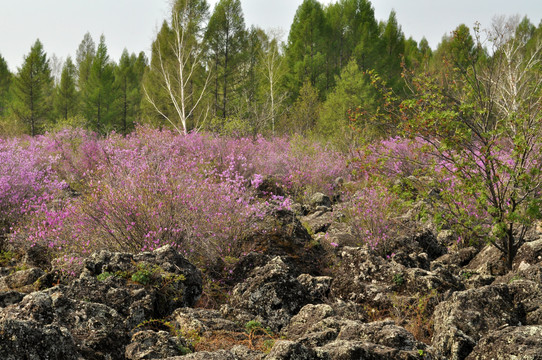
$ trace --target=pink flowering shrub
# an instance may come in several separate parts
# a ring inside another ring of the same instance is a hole
[[[40,152],[42,166],[32,162],[28,167],[33,171],[42,167],[47,170],[36,184],[35,192],[51,194],[47,199],[34,205],[33,210],[22,222],[7,220],[13,229],[10,239],[29,246],[42,245],[47,247],[54,257],[60,255],[76,264],[78,257],[100,249],[127,251],[148,251],[167,244],[175,246],[192,260],[202,265],[210,265],[218,260],[240,256],[242,239],[255,228],[266,212],[289,208],[292,203],[290,197],[273,194],[265,199],[257,199],[255,191],[265,178],[270,176],[279,181],[288,194],[309,191],[327,191],[336,176],[347,176],[346,160],[340,155],[304,141],[297,139],[235,139],[196,134],[181,136],[168,132],[142,127],[128,137],[113,134],[105,139],[98,139],[92,134],[79,130],[68,130],[42,137]],[[54,179],[57,192],[53,194],[46,185]],[[17,148],[20,139],[13,139],[8,149]],[[13,168],[21,170],[21,164],[12,164]],[[11,153],[7,157],[18,158],[19,154]],[[305,170],[308,176],[300,176]]]
[[[26,137],[19,139],[0,139],[0,251],[2,248],[3,238],[11,231],[13,227],[23,219],[41,211],[45,205],[51,203],[54,199],[58,198],[66,187],[66,183],[55,173],[54,168],[59,162],[59,157],[55,154],[47,151],[47,139],[43,137],[30,138]]]
[[[337,209],[345,215],[345,221],[351,226],[358,241],[357,245],[366,245],[373,250],[385,254],[387,250],[387,244],[397,232],[397,223],[395,219],[399,214],[400,202],[397,196],[387,187],[374,184],[370,186],[363,187],[350,196],[349,200],[339,205]]]

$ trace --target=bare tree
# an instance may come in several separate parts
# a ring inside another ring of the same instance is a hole
[[[267,81],[268,89],[269,112],[268,112],[271,122],[273,136],[275,133],[275,125],[276,111],[287,96],[284,92],[278,94],[278,82],[281,80],[285,73],[283,62],[283,57],[280,53],[279,42],[281,35],[280,30],[271,30],[269,33],[269,39],[262,54],[261,61],[263,65],[263,74]]]
[[[160,88],[164,90],[174,109],[174,116],[168,115],[164,108],[159,104],[144,84],[145,97],[157,112],[165,119],[181,134],[187,134],[189,130],[188,119],[193,119],[196,129],[207,117],[208,109],[196,115],[196,111],[201,107],[210,79],[210,69],[206,69],[203,62],[202,25],[208,15],[208,6],[205,0],[178,0],[173,4],[171,23],[168,28],[169,36],[158,36],[154,44],[153,54],[156,58],[151,61],[151,71],[157,75]],[[194,84],[196,76],[203,71],[208,71],[202,83],[199,87]]]

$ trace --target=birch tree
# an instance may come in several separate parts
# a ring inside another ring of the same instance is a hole
[[[208,110],[201,111],[210,78],[210,72],[205,69],[203,58],[204,53],[203,40],[204,25],[208,17],[208,3],[204,0],[177,0],[172,7],[171,23],[164,23],[161,30],[153,44],[151,64],[149,73],[143,87],[145,97],[157,114],[164,119],[181,134],[186,134],[193,128],[197,129],[207,116]],[[158,87],[151,88],[156,83]]]

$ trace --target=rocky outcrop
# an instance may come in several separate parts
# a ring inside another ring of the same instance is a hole
[[[313,297],[318,291],[310,292],[297,278],[289,266],[279,257],[275,257],[264,266],[253,270],[245,282],[239,284],[233,289],[230,301],[230,305],[235,308],[243,310],[251,314],[258,320],[270,327],[275,331],[278,331],[286,325],[291,317],[296,314],[305,305],[309,303],[319,302],[323,299],[317,299]]]
[[[311,204],[301,205],[298,213],[282,209],[262,219],[258,230],[253,230],[242,240],[247,252],[232,267],[228,277],[219,283],[226,303],[212,308],[194,308],[203,290],[202,273],[170,246],[142,254],[102,251],[91,255],[83,261],[76,277],[66,278],[59,268],[51,267],[37,250],[24,256],[25,266],[0,268],[0,358],[113,360],[118,359],[161,359],[180,360],[201,359],[264,360],[287,359],[341,360],[360,359],[506,359],[501,355],[534,360],[542,356],[542,243],[534,238],[521,247],[511,272],[502,267],[499,252],[490,247],[479,249],[472,247],[449,250],[444,245],[452,241],[453,233],[447,232],[439,238],[429,231],[415,232],[388,240],[386,253],[371,250],[354,236],[329,198],[318,195]],[[223,271],[225,263],[219,262],[215,266]],[[214,274],[211,267],[205,276]]]
[[[74,340],[69,332],[56,325],[42,325],[31,321],[6,319],[0,321],[0,358],[7,360],[18,360],[23,359],[36,360],[41,359],[64,360],[79,360],[80,356]]]
[[[497,360],[520,359],[542,359],[542,325],[536,325],[534,326],[518,326],[520,327],[511,326],[488,333],[480,340],[466,359],[469,360]]]
[[[201,293],[202,282],[200,272],[171,247],[165,247],[150,253],[143,253],[136,255],[103,251],[85,259],[83,270],[79,277],[61,284],[25,295],[18,292],[10,291],[1,293],[0,321],[6,329],[0,336],[15,334],[8,341],[15,349],[28,348],[29,353],[35,351],[36,355],[32,357],[21,356],[16,359],[59,359],[82,358],[90,360],[125,359],[125,348],[131,341],[130,358],[145,358],[143,353],[162,353],[155,348],[166,348],[173,346],[170,340],[163,338],[162,334],[141,334],[131,339],[130,332],[139,324],[148,320],[167,316],[180,307],[193,305]],[[45,287],[49,278],[57,276],[55,270],[47,274],[38,268],[16,272],[1,279],[9,287],[23,288],[31,283],[41,282],[38,287]],[[50,352],[40,350],[52,343]],[[0,352],[5,348],[0,345]]]

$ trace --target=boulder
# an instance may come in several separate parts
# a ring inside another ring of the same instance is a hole
[[[19,303],[0,309],[0,321],[15,320],[24,320],[38,328],[49,326],[56,326],[70,333],[84,359],[92,360],[113,359],[124,359],[124,345],[128,340],[128,329],[124,326],[124,321],[115,310],[105,305],[77,300],[69,299],[58,289],[51,289],[50,294],[46,292],[35,292],[24,297]],[[29,345],[24,338],[19,338],[18,346],[24,347]]]
[[[272,348],[270,352],[265,358],[265,360],[289,360],[293,359],[300,360],[314,360],[318,359],[314,350],[308,348],[299,343],[285,340],[281,340],[276,342]]]
[[[84,261],[84,269],[80,276],[64,288],[64,292],[69,298],[85,299],[91,302],[106,304],[114,309],[125,318],[128,327],[134,327],[146,319],[152,319],[163,318],[169,315],[177,308],[185,306],[193,306],[200,296],[202,291],[202,279],[200,271],[169,245],[153,251],[135,255],[123,253],[104,251],[94,254]]]
[[[497,360],[520,359],[542,359],[542,325],[536,325],[534,326],[521,326],[517,327],[513,326],[507,327],[490,332],[480,340],[466,359],[469,360]]]
[[[315,349],[319,359],[342,360],[352,360],[356,359],[373,360],[416,360],[420,359],[420,353],[417,351],[409,351],[399,350],[385,346],[361,341],[355,341],[337,340],[319,348]],[[430,355],[427,353],[426,359],[431,359]]]
[[[0,278],[0,289],[5,291],[21,289],[25,292],[31,292],[35,288],[28,285],[33,285],[39,278],[45,274],[44,271],[38,268],[32,268],[24,270],[16,271],[9,275],[4,277]]]
[[[363,303],[375,307],[386,307],[390,305],[386,299],[388,294],[394,291],[398,279],[405,270],[404,266],[395,262],[384,259],[365,247],[360,248],[348,247],[344,247],[337,252],[338,264],[333,270],[332,276],[333,280],[331,286],[330,295],[334,298],[349,302]]]
[[[297,276],[305,272],[312,275],[321,275],[323,264],[313,259],[319,259],[325,256],[325,252],[321,246],[311,246],[314,244],[311,236],[292,211],[284,210],[279,210],[266,215],[257,225],[258,230],[247,235],[243,242],[243,250],[247,253],[254,252],[273,257],[277,256],[281,256],[284,262],[290,265]]]
[[[57,360],[77,360],[81,359],[74,341],[72,337],[66,330],[56,325],[44,325],[26,320],[5,319],[0,321],[0,358],[4,360],[19,360],[23,359],[34,360],[46,359]]]
[[[482,336],[507,326],[520,326],[524,311],[514,300],[514,295],[506,284],[486,286],[479,289],[472,289],[453,293],[449,299],[437,305],[432,317],[434,328],[434,333],[432,345],[444,359],[463,359],[470,354]]]
[[[254,315],[254,319],[264,323],[276,332],[288,324],[290,318],[296,314],[304,305],[318,300],[311,297],[307,290],[298,280],[294,275],[290,267],[283,261],[281,257],[275,257],[263,267],[258,268],[252,271],[249,278],[244,282],[236,285],[232,292],[230,300],[230,305],[235,308],[243,310]]]
[[[131,337],[131,342],[126,348],[125,355],[126,359],[132,360],[153,359],[160,359],[168,357],[179,356],[185,355],[192,352],[184,339],[178,336],[173,336],[169,333],[165,331],[158,331],[146,330],[137,332]]]
[[[309,202],[311,207],[315,208],[315,209],[319,207],[329,208],[329,210],[332,206],[332,203],[330,198],[326,195],[322,193],[319,192],[315,192],[311,197]]]
[[[312,235],[323,232],[326,232],[331,225],[335,221],[335,216],[331,211],[319,210],[321,211],[316,211],[306,216],[304,216],[299,219],[301,223],[308,231]]]

